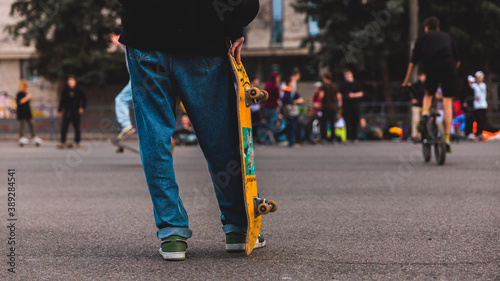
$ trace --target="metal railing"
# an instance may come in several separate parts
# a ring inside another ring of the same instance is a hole
[[[114,109],[110,106],[88,106],[81,119],[81,127],[83,135],[95,139],[106,139],[119,131],[119,126],[116,120]],[[60,131],[61,119],[57,117],[57,107],[48,107],[41,111],[34,109],[34,121],[37,134],[41,134],[50,140],[56,140]],[[14,113],[7,119],[0,119],[0,139],[3,135],[12,134],[18,134],[19,128],[19,123],[15,118],[16,114]],[[73,131],[71,125],[70,127],[69,134]]]
[[[411,103],[407,102],[392,102],[388,103],[380,102],[365,102],[360,104],[361,117],[366,119],[368,124],[376,125],[382,128],[395,125],[403,127],[411,124]],[[119,131],[119,125],[116,120],[114,108],[110,106],[89,106],[83,115],[81,126],[83,134],[89,137],[105,139],[115,134]],[[34,120],[37,133],[42,134],[50,140],[56,140],[60,131],[61,120],[57,116],[57,112],[55,107],[49,107],[43,109],[43,115],[39,112],[35,115]],[[19,127],[18,121],[15,118],[15,112],[8,118],[0,118],[0,139],[4,136],[18,133]],[[500,125],[500,111],[488,112],[488,120],[492,120],[493,124]],[[70,125],[70,132],[72,131]],[[307,110],[302,111],[307,112]]]

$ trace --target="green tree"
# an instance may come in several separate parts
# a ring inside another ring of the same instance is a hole
[[[396,57],[400,61],[401,56],[407,57],[407,44],[406,40],[408,27],[407,21],[402,20],[406,14],[406,7],[403,0],[375,0],[371,1],[353,0],[348,1],[342,0],[297,0],[293,6],[299,12],[303,12],[317,21],[322,32],[317,36],[306,38],[303,43],[310,46],[313,51],[319,42],[320,47],[315,54],[316,58],[325,65],[329,66],[330,70],[336,73],[340,73],[346,68],[365,73],[371,78],[382,80],[385,101],[393,101],[391,81],[391,72],[397,72],[391,69],[392,63]],[[402,66],[394,68],[401,72]]]
[[[111,29],[116,26],[122,6],[115,0],[90,0],[86,1],[74,0],[16,0],[11,7],[10,15],[18,16],[20,20],[16,23],[5,28],[15,38],[22,38],[23,45],[35,45],[37,53],[34,67],[39,74],[50,81],[62,80],[69,74],[77,75],[80,83],[87,84],[104,84],[106,80],[106,73],[113,68],[113,62],[117,62],[116,56],[107,52],[109,44],[108,34]],[[123,55],[120,61],[123,65]]]
[[[303,43],[310,46],[316,59],[323,62],[334,72],[340,72],[343,68],[348,67],[365,73],[366,78],[374,79],[382,81],[385,101],[393,101],[390,80],[399,81],[403,79],[408,61],[408,52],[410,44],[408,40],[408,28],[409,16],[407,10],[408,0],[296,0],[294,6],[297,11],[302,12],[317,20],[322,31],[319,36],[306,38]],[[478,70],[483,70],[487,75],[493,73],[500,73],[500,51],[500,2],[496,0],[419,0],[419,14],[420,22],[430,16],[437,16],[441,22],[441,30],[450,34],[456,41],[460,52],[462,65],[460,71],[462,78]],[[376,26],[371,26],[376,14],[385,10],[391,12],[391,19],[388,24],[384,24],[383,19],[378,21],[381,27],[380,32],[376,32]],[[321,47],[317,51],[313,46],[319,45]],[[424,29],[420,27],[420,35]]]
[[[461,64],[460,72],[464,77],[478,70],[483,70],[487,75],[491,73],[500,73],[500,41],[500,2],[495,0],[420,0],[420,18],[424,19],[429,16],[435,16],[439,18],[441,22],[441,29],[451,35],[456,41],[460,51],[462,66]]]

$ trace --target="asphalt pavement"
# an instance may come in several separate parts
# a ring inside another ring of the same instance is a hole
[[[500,280],[500,143],[456,143],[444,166],[438,166],[435,161],[423,163],[419,146],[408,143],[360,143],[353,145],[307,145],[297,148],[256,146],[256,166],[260,196],[279,202],[278,211],[264,216],[262,232],[268,242],[266,248],[255,250],[251,255],[226,253],[217,204],[204,158],[199,147],[177,147],[173,156],[181,196],[188,211],[193,237],[189,239],[186,260],[181,262],[165,262],[158,253],[159,241],[156,237],[152,206],[139,155],[131,153],[117,154],[108,142],[84,142],[84,148],[77,150],[57,150],[54,143],[47,142],[40,147],[29,146],[21,148],[13,141],[0,142],[0,209],[2,224],[0,233],[1,253],[0,280]],[[15,214],[9,217],[7,197],[15,197]],[[8,178],[15,177],[15,195],[8,193]],[[12,239],[16,243],[13,252],[9,243]],[[15,175],[8,176],[9,169],[15,169]],[[8,263],[12,258],[12,251],[15,256],[13,265]]]

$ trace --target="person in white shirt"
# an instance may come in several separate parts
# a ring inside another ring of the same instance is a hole
[[[488,106],[487,101],[487,89],[486,84],[482,81],[484,81],[484,76],[483,72],[479,71],[475,73],[476,81],[472,86],[472,88],[474,91],[474,115],[477,125],[476,137],[482,140],[482,133],[484,129],[486,122],[486,110]]]

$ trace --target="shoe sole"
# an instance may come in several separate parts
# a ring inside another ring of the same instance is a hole
[[[162,256],[164,260],[179,261],[185,260],[185,252],[163,252],[160,247],[159,252]]]
[[[226,251],[229,252],[240,252],[245,251],[245,243],[234,243],[232,244],[226,244]]]

